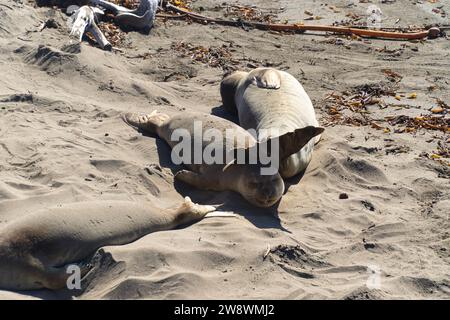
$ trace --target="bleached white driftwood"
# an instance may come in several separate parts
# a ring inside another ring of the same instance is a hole
[[[126,8],[104,0],[91,0],[91,4],[100,6],[108,10],[112,11],[115,15],[115,22],[126,27],[130,27],[135,29],[140,30],[150,29],[153,25],[155,19],[157,8],[158,8],[159,0],[141,0],[138,8],[133,10]]]
[[[69,19],[69,23],[71,26],[71,30],[70,35],[75,37],[81,42],[83,36],[85,32],[91,32],[99,46],[103,49],[107,50],[111,50],[112,46],[111,45],[98,27],[95,21],[96,14],[104,14],[100,9],[88,6],[83,6],[76,10]]]

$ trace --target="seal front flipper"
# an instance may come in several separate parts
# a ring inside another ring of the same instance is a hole
[[[279,89],[281,86],[281,78],[280,74],[276,69],[268,68],[259,68],[250,72],[249,76],[257,87],[265,89]]]
[[[280,160],[283,160],[289,157],[289,156],[298,152],[313,138],[323,133],[324,129],[325,128],[312,126],[308,126],[303,128],[297,129],[293,132],[289,132],[279,137],[279,154]],[[270,140],[275,139],[275,137]]]
[[[260,149],[265,150],[267,149],[273,151],[274,146],[279,152],[279,160],[282,161],[301,150],[311,139],[321,134],[324,130],[324,128],[311,126],[307,126],[284,134],[280,136],[265,138],[260,141],[256,144],[250,147],[244,148],[236,148],[232,150],[233,154],[233,160],[224,167],[223,171],[235,163],[238,154],[241,153],[247,163],[251,159],[251,155],[258,155]]]
[[[178,171],[175,175],[175,178],[188,184],[200,189],[205,190],[222,191],[222,189],[218,188],[218,184],[214,184],[209,180],[211,180],[210,176],[206,175],[207,176],[192,171],[186,170],[180,170],[182,171]]]

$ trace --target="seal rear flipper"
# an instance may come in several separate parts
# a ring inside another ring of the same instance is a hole
[[[151,113],[146,115],[135,113],[126,113],[122,115],[122,120],[129,125],[139,130],[154,134],[158,134],[157,129],[162,126],[169,118],[169,116],[163,113],[161,113],[155,110]]]

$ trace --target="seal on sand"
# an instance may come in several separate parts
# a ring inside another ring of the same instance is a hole
[[[257,68],[250,72],[237,71],[225,78],[221,83],[220,89],[224,108],[230,112],[238,115],[240,125],[246,129],[257,129],[259,140],[268,138],[258,134],[262,129],[266,132],[272,129],[279,130],[280,135],[307,126],[318,126],[312,102],[299,82],[289,73],[271,68]],[[292,177],[305,170],[311,159],[315,141],[319,142],[320,136],[316,136],[316,138],[308,142],[303,148],[280,163],[280,173],[283,178]]]
[[[123,245],[134,241],[147,234],[157,231],[166,230],[201,219],[208,213],[214,211],[214,207],[195,204],[186,196],[184,203],[175,208],[165,210],[154,207],[151,203],[145,204],[137,204],[133,202],[117,201],[83,202],[40,211],[11,221],[0,230],[0,288],[11,290],[31,290],[45,288],[56,290],[64,287],[69,276],[66,267],[71,264],[76,264],[94,254],[98,248],[109,245]],[[82,276],[90,270],[86,265],[80,264]]]
[[[201,189],[219,191],[230,190],[239,193],[249,202],[260,207],[269,207],[278,202],[284,191],[284,183],[277,170],[274,174],[261,174],[262,165],[259,161],[254,164],[247,163],[241,164],[227,163],[218,163],[208,164],[203,161],[197,164],[193,160],[188,163],[184,162],[185,166],[191,170],[181,170],[175,175],[177,179]],[[231,121],[208,114],[184,112],[171,117],[155,111],[148,115],[143,115],[128,113],[123,116],[124,121],[134,127],[157,135],[164,140],[173,148],[179,143],[171,139],[173,132],[180,129],[187,131],[190,137],[195,137],[195,123],[201,124],[203,133],[210,129],[221,132],[222,140],[213,142],[226,154],[240,148],[236,143],[235,137],[248,144],[244,147],[248,150],[259,146],[254,137],[248,132]],[[286,143],[287,148],[280,148],[280,161],[301,149],[310,139],[321,133],[324,129],[310,126],[305,128],[299,129],[279,137],[280,141],[288,140],[292,143]],[[199,152],[204,152],[210,145],[212,141],[203,135],[199,144],[201,144]],[[232,130],[234,136],[232,141],[227,141],[227,130]],[[196,150],[194,146],[191,150]]]

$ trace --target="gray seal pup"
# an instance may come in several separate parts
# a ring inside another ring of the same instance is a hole
[[[65,205],[36,212],[14,220],[4,226],[0,232],[0,288],[10,290],[32,290],[46,288],[54,290],[65,288],[69,276],[67,266],[72,265],[79,265],[82,276],[89,271],[88,265],[79,262],[94,254],[96,250],[103,246],[128,244],[152,232],[170,229],[202,219],[207,213],[215,211],[215,207],[195,204],[186,196],[184,203],[177,207],[169,209],[158,208],[149,203],[138,204],[134,202],[122,201],[108,201],[86,202]]]
[[[224,78],[221,83],[220,90],[224,108],[230,112],[238,115],[240,125],[246,129],[255,129],[258,133],[258,140],[264,139],[268,137],[259,134],[260,131],[268,132],[274,129],[281,135],[299,128],[310,126],[318,126],[312,102],[300,83],[289,73],[271,68],[257,68],[248,73],[246,72],[238,71]],[[311,159],[314,146],[319,140],[321,136],[316,136],[316,138],[308,142],[303,148],[280,163],[280,173],[283,178],[290,178],[305,170]]]
[[[223,191],[227,190],[234,191],[240,194],[250,203],[259,207],[270,207],[279,201],[284,191],[284,183],[277,170],[271,174],[262,174],[262,165],[259,160],[254,163],[247,162],[243,163],[234,163],[235,158],[230,163],[222,162],[207,163],[203,161],[195,163],[192,158],[196,155],[191,152],[189,160],[182,163],[190,170],[182,170],[176,173],[175,178],[203,190]],[[201,125],[202,133],[212,129],[221,133],[221,140],[215,139],[213,143],[225,154],[241,149],[248,153],[253,148],[258,148],[260,143],[248,132],[241,127],[232,122],[222,118],[207,114],[191,112],[185,112],[172,116],[155,111],[148,115],[142,115],[135,113],[128,113],[123,116],[123,120],[128,124],[143,131],[155,134],[167,142],[172,149],[176,147],[179,142],[172,139],[172,135],[179,130],[184,130],[190,138],[196,135],[196,123]],[[286,147],[280,148],[279,153],[280,161],[297,152],[311,139],[324,130],[313,126],[308,126],[285,134],[279,137],[279,145],[286,145]],[[211,148],[212,140],[205,135],[201,135],[197,152],[203,154],[206,148]],[[239,146],[235,140],[245,141],[246,146]],[[227,131],[233,132],[233,136],[227,142]],[[194,144],[190,150],[195,150]]]

